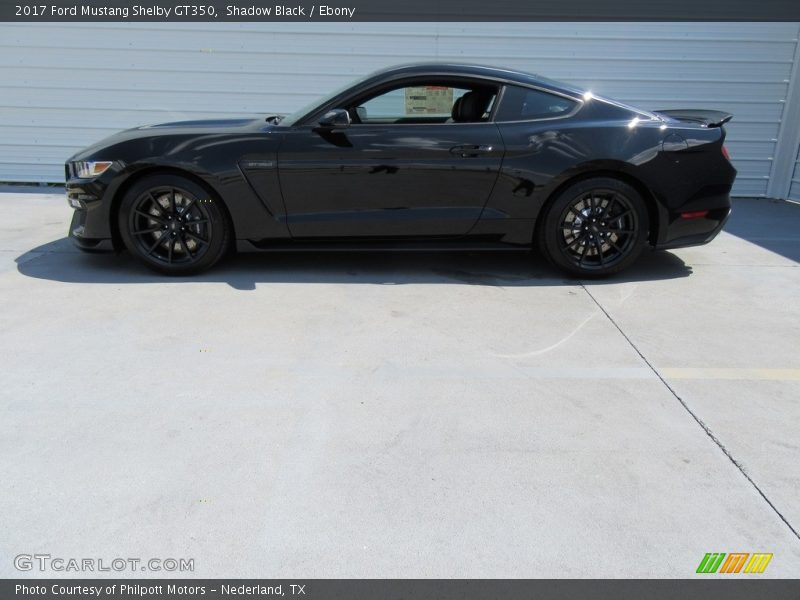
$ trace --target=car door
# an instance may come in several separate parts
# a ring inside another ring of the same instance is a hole
[[[340,129],[322,129],[311,124],[287,130],[278,152],[278,170],[289,230],[294,238],[389,237],[459,236],[468,233],[480,216],[498,176],[503,156],[503,145],[499,130],[493,122],[448,122],[450,109],[440,98],[438,113],[417,115],[412,112],[420,107],[408,105],[408,89],[402,88],[402,112],[398,112],[398,98],[381,97],[350,110],[359,121]],[[384,117],[375,110],[383,110],[388,113]],[[375,108],[384,102],[384,109]]]

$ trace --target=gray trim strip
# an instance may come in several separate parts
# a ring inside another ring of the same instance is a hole
[[[785,199],[789,197],[793,177],[800,147],[800,83],[798,79],[800,75],[800,41],[796,40],[794,58],[786,100],[782,115],[780,129],[775,149],[767,192],[768,197]],[[798,27],[798,38],[800,38],[800,27]]]

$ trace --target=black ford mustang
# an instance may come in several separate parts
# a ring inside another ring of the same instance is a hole
[[[671,248],[707,243],[720,231],[730,211],[729,193],[736,173],[723,146],[728,113],[703,110],[644,111],[538,76],[498,68],[448,64],[419,64],[390,68],[365,77],[288,116],[263,116],[251,119],[191,121],[141,127],[124,131],[74,155],[66,164],[68,202],[76,209],[69,234],[85,250],[127,249],[149,266],[168,274],[190,274],[212,267],[229,249],[248,250],[338,248],[500,248],[537,246],[552,264],[578,276],[612,274],[632,264],[644,247]]]

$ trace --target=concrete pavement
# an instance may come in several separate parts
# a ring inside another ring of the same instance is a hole
[[[739,200],[727,230],[710,246],[646,255],[634,269],[613,280],[583,283],[562,277],[528,254],[270,254],[233,257],[208,274],[192,279],[163,278],[142,268],[128,256],[79,254],[64,237],[71,212],[60,194],[4,193],[0,226],[0,471],[5,482],[0,497],[0,576],[24,576],[11,563],[16,554],[42,552],[61,557],[191,557],[199,577],[691,577],[705,552],[772,552],[775,556],[762,577],[796,577],[800,570],[800,233],[800,206],[759,200]]]

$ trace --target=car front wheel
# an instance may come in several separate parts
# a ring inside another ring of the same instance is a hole
[[[128,250],[149,267],[163,273],[173,275],[186,275],[198,273],[211,267],[223,257],[230,243],[230,226],[224,207],[202,187],[190,179],[174,175],[162,174],[147,177],[135,183],[126,193],[120,206],[118,223],[121,236]]]
[[[538,231],[537,240],[540,250],[553,265],[573,275],[584,277],[596,277],[609,275],[627,268],[638,258],[647,241],[648,233],[648,213],[642,197],[633,187],[620,180],[602,177],[583,180],[569,187],[560,193],[546,210]]]

